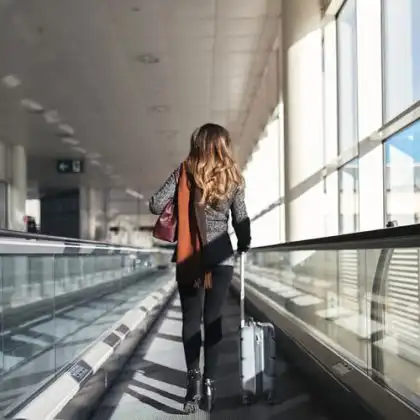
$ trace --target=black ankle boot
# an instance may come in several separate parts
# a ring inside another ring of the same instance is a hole
[[[211,379],[207,378],[203,379],[202,391],[201,404],[201,408],[203,411],[210,412],[213,410],[215,399],[215,391],[216,393],[215,385],[215,381]]]
[[[184,412],[188,414],[193,413],[197,411],[200,399],[200,395],[201,375],[200,371],[198,369],[194,370],[189,370],[187,374],[187,390],[185,398],[184,407]]]

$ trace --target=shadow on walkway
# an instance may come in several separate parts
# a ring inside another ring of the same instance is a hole
[[[139,347],[120,376],[117,383],[110,391],[95,415],[94,420],[177,419],[241,419],[256,418],[260,420],[273,420],[279,418],[283,420],[300,420],[327,419],[318,414],[304,385],[299,377],[280,358],[277,365],[278,382],[276,386],[278,404],[271,406],[262,403],[247,407],[242,405],[240,395],[238,334],[239,320],[239,306],[234,296],[229,296],[224,309],[224,338],[221,344],[220,363],[217,374],[217,400],[214,412],[210,414],[201,411],[191,415],[184,415],[182,411],[185,392],[185,364],[181,336],[182,321],[174,317],[162,317]],[[175,299],[169,306],[167,313],[180,312],[179,299]]]

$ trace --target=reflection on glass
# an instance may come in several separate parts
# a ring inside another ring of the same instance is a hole
[[[420,341],[419,248],[401,249],[375,249],[311,251],[277,251],[251,250],[247,259],[246,270],[246,282],[277,303],[283,311],[305,323],[311,331],[316,331],[318,338],[375,379],[383,381],[397,393],[420,406]],[[346,273],[338,272],[344,259],[339,254],[356,257],[347,261]],[[380,264],[385,254],[389,257],[389,265]]]
[[[61,254],[62,248],[51,252],[52,246],[47,251],[26,255],[0,254],[0,414],[18,398],[35,390],[45,380],[68,365],[105,331],[111,327],[124,314],[140,302],[149,294],[167,284],[168,278],[165,271],[157,273],[155,268],[168,265],[170,254],[152,253],[132,254],[129,250],[114,254]],[[51,255],[40,255],[50,251]]]
[[[387,122],[393,118],[420,99],[420,28],[418,23],[420,20],[420,2],[417,0],[383,0],[384,28],[384,49],[385,117]]]
[[[339,152],[342,153],[357,144],[358,140],[357,135],[357,52],[356,23],[356,0],[348,0],[343,7],[337,19],[337,37],[338,59],[339,124]]]
[[[419,222],[420,206],[420,197],[419,193],[420,189],[420,121],[418,121],[389,138],[384,145],[385,149],[385,175],[386,197],[386,208],[388,220],[393,220],[397,221],[398,225],[405,225]]]
[[[390,254],[390,261],[387,275],[383,278],[381,287],[371,297],[384,305],[378,304],[376,318],[380,321],[383,332],[372,341],[372,350],[374,358],[372,368],[384,382],[402,395],[419,406],[420,402],[420,336],[419,307],[420,303],[419,294],[419,248],[403,248],[399,249],[381,250]],[[368,257],[375,251],[370,249],[367,253]]]
[[[358,160],[354,159],[339,169],[338,173],[339,181],[339,201],[340,217],[339,228],[340,234],[351,233],[357,232],[359,229],[359,185]]]
[[[247,280],[264,294],[272,298],[288,311],[336,343],[340,351],[361,368],[367,371],[369,358],[366,345],[360,345],[359,340],[363,340],[369,337],[370,332],[366,317],[366,302],[358,291],[366,289],[370,286],[364,284],[368,281],[364,271],[359,271],[356,287],[356,293],[347,290],[347,279],[343,276],[338,277],[338,251],[317,251],[265,252],[256,250],[247,257]],[[358,250],[361,260],[365,254],[365,250]],[[347,272],[352,274],[350,265]],[[349,252],[353,250],[346,250],[342,252]]]

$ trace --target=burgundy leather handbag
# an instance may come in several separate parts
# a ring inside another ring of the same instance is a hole
[[[170,200],[163,210],[158,219],[154,227],[152,234],[154,238],[164,241],[172,243],[176,242],[176,238],[177,222],[176,212],[174,200]]]
[[[177,216],[176,211],[177,209],[176,202],[178,187],[179,178],[178,176],[177,183],[174,195],[174,198],[169,201],[158,218],[154,227],[152,234],[154,238],[167,242],[174,243],[177,241]],[[181,166],[179,170],[181,171]]]

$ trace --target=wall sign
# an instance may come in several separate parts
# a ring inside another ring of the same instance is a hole
[[[74,174],[83,173],[84,167],[84,163],[82,160],[76,159],[59,159],[56,163],[56,168],[58,173],[67,174]]]

